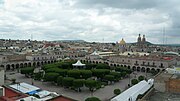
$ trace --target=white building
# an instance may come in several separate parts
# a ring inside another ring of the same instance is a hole
[[[110,100],[113,101],[136,101],[138,96],[138,95],[143,94],[150,89],[153,85],[154,79],[149,79],[147,83],[145,80],[144,80],[133,86],[120,94],[112,99]]]

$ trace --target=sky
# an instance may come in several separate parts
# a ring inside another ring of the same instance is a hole
[[[180,0],[0,0],[0,39],[23,39],[44,40],[67,40],[72,39],[79,40],[84,40],[90,42],[117,42],[123,38],[127,42],[136,42],[137,40],[138,34],[145,35],[148,42],[163,44],[161,43],[174,44],[180,44]]]

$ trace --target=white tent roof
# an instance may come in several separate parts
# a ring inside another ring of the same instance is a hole
[[[76,66],[85,66],[85,64],[82,64],[80,60],[79,60],[74,64],[71,65]]]
[[[119,95],[115,97],[112,99],[110,100],[113,101],[136,101],[137,98],[139,94],[144,94],[153,84],[154,79],[153,81],[153,79],[149,79],[147,83],[145,80],[144,80],[135,85],[123,92]]]
[[[96,52],[98,51],[94,51],[94,52],[89,55],[100,55]]]

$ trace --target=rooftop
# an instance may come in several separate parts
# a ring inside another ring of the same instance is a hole
[[[68,97],[66,97],[62,95],[59,96],[54,98],[48,101],[78,101],[73,99],[72,99]]]
[[[4,86],[5,92],[5,96],[1,97],[0,96],[0,101],[14,101],[28,96],[28,95],[21,93],[9,88]]]

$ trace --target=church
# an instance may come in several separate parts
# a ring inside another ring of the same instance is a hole
[[[144,34],[142,38],[141,39],[141,34],[139,34],[139,36],[137,40],[137,45],[139,48],[143,48],[147,47],[146,43],[146,39]]]

